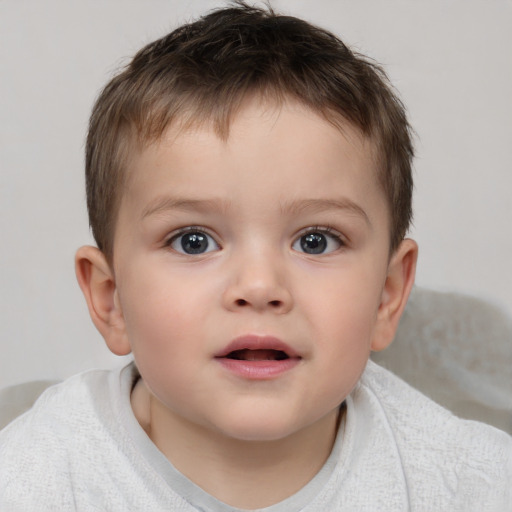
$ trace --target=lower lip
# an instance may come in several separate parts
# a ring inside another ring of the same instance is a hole
[[[252,380],[260,380],[271,379],[281,375],[297,366],[300,362],[300,358],[290,358],[282,360],[264,360],[256,361],[240,360],[225,358],[217,358],[217,360],[225,369],[234,374],[241,377]]]

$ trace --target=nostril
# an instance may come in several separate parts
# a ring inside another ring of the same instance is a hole
[[[282,302],[279,300],[273,300],[269,302],[270,305],[274,307],[278,307],[281,306]]]
[[[243,306],[247,305],[247,301],[243,299],[240,299],[236,300],[237,307],[238,306]]]

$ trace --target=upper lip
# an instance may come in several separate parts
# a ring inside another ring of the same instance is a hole
[[[301,356],[287,344],[278,338],[266,335],[251,335],[253,334],[240,336],[234,339],[226,346],[215,355],[215,357],[220,358],[228,356],[232,352],[243,350],[272,350],[284,352],[289,358],[297,358]]]

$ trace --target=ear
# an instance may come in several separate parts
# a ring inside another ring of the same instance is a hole
[[[119,355],[125,355],[131,352],[131,348],[127,338],[124,319],[117,291],[114,273],[104,254],[97,247],[83,246],[77,252],[75,258],[75,270],[78,282],[86,300],[92,321],[105,340],[106,344],[113,353]]]
[[[379,351],[387,348],[395,336],[399,321],[404,309],[414,283],[418,250],[417,243],[410,239],[404,239],[392,256],[388,266],[388,271],[382,294],[378,312],[376,326],[371,346],[372,351]]]

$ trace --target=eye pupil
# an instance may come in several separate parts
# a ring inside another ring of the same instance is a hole
[[[311,254],[319,254],[324,252],[327,247],[327,242],[326,238],[323,234],[319,233],[310,233],[303,236],[300,241],[301,246],[304,252]]]
[[[208,247],[208,240],[206,235],[202,233],[189,233],[182,236],[181,241],[181,245],[185,253],[192,254],[198,254],[202,253],[206,251]]]

